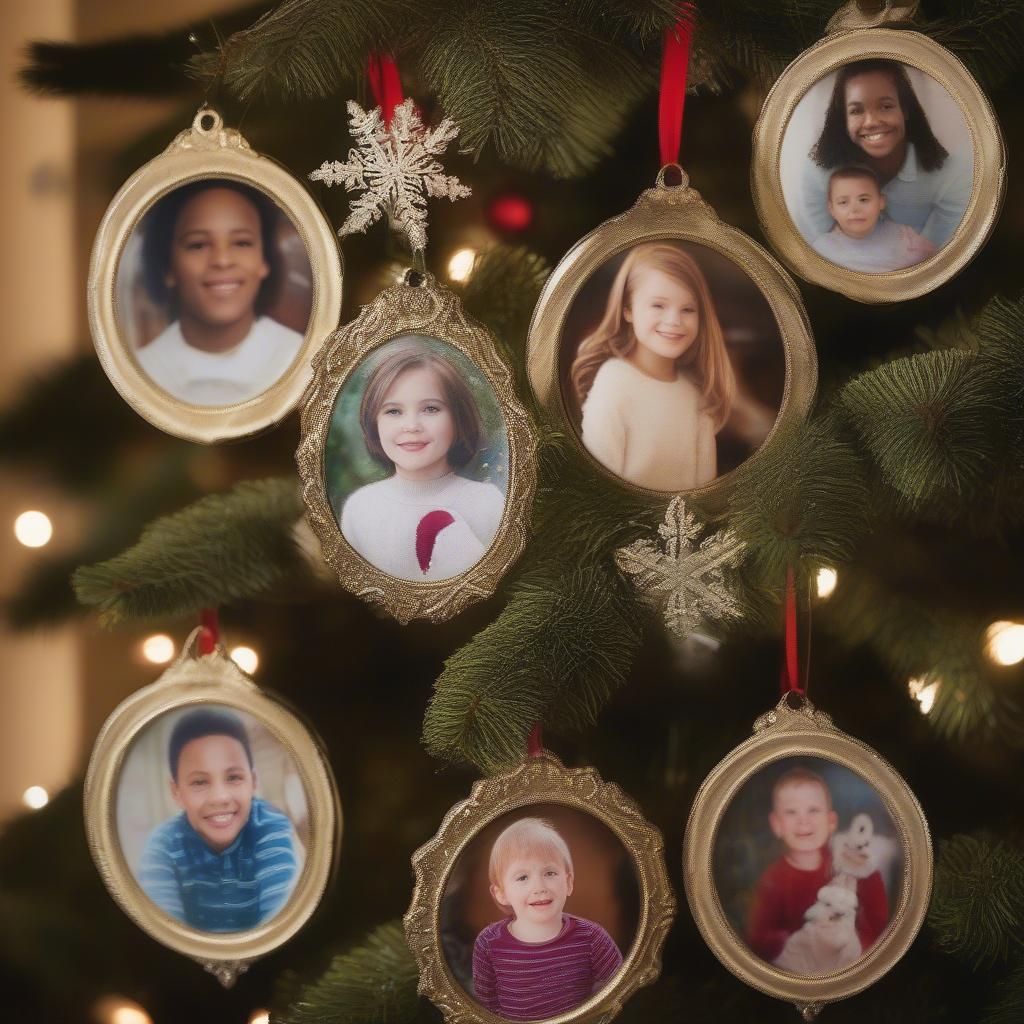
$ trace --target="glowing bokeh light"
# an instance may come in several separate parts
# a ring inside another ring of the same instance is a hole
[[[985,650],[988,657],[997,664],[1003,666],[1015,665],[1024,660],[1024,623],[1006,620],[1000,620],[991,624],[985,632]]]
[[[259,665],[259,658],[257,653],[253,648],[246,646],[237,646],[231,650],[230,656],[235,663],[245,672],[250,675],[254,673]]]
[[[927,676],[923,678],[913,678],[908,681],[908,690],[912,698],[917,701],[921,713],[926,715],[930,713],[935,703],[941,684],[939,680],[929,682]]]
[[[93,1008],[93,1019],[102,1024],[152,1024],[152,1019],[141,1005],[133,1001],[120,996],[108,996],[100,999]]]
[[[22,512],[14,521],[14,531],[16,539],[24,546],[34,548],[45,546],[53,536],[53,528],[50,518],[43,512],[36,510]]]
[[[34,785],[27,788],[22,795],[22,801],[25,806],[33,810],[38,810],[45,806],[49,801],[49,795],[47,791],[44,787],[38,785]]]
[[[824,600],[831,596],[835,589],[838,581],[838,572],[833,568],[825,566],[818,569],[816,580],[816,588],[818,598]]]
[[[248,1019],[247,1024],[270,1024],[270,1016],[269,1011],[260,1009],[261,1010],[255,1010]]]
[[[463,248],[456,251],[451,257],[448,263],[448,276],[452,281],[460,283],[467,281],[471,276],[473,271],[477,254],[472,248]]]
[[[165,634],[154,634],[145,638],[141,644],[141,652],[144,659],[152,664],[165,664],[173,658],[175,653],[175,645],[173,639]]]

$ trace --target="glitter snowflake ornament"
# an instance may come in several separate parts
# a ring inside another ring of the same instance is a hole
[[[352,201],[349,215],[339,231],[341,236],[364,231],[387,212],[393,226],[405,234],[413,252],[423,252],[427,241],[427,197],[447,198],[453,202],[471,195],[471,189],[461,184],[457,177],[446,175],[438,158],[457,135],[460,127],[447,117],[433,130],[425,128],[412,99],[408,98],[394,108],[390,126],[386,125],[380,106],[368,112],[351,100],[347,104],[351,131],[358,148],[350,150],[346,162],[326,161],[308,176],[313,180],[364,193]]]
[[[710,621],[736,620],[742,617],[742,609],[727,585],[725,569],[740,564],[746,544],[728,530],[722,530],[696,544],[704,528],[687,508],[681,496],[672,500],[658,529],[659,542],[644,538],[618,550],[615,559],[620,569],[632,578],[646,601],[662,612],[666,626],[678,637],[685,638]]]

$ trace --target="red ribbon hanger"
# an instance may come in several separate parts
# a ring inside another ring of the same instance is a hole
[[[375,102],[382,110],[385,126],[390,126],[395,107],[402,103],[404,98],[397,66],[393,58],[388,54],[376,52],[370,54],[367,60],[366,73]]]
[[[693,3],[683,2],[679,6],[679,17],[675,24],[664,32],[659,99],[659,137],[661,162],[662,166],[679,162],[688,67],[693,30],[697,12]]]
[[[200,621],[201,629],[197,641],[198,652],[202,656],[213,654],[220,640],[219,621],[219,616],[216,608],[205,608],[200,611]]]
[[[797,600],[793,567],[787,566],[786,591],[784,606],[784,620],[785,642],[784,657],[780,677],[780,688],[783,695],[789,692],[795,692],[801,696],[806,696],[805,687],[800,684],[798,651]]]

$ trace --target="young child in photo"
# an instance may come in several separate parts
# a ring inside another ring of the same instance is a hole
[[[680,248],[664,241],[637,245],[628,255],[611,285],[603,318],[596,330],[581,343],[571,369],[572,384],[582,412],[581,440],[589,452],[610,471],[637,486],[666,491],[684,490],[705,485],[717,476],[716,434],[728,419],[737,385],[709,288],[698,263]]]
[[[620,968],[623,955],[601,925],[564,912],[564,904],[574,888],[573,861],[566,842],[550,823],[538,818],[522,818],[501,832],[492,848],[489,864],[490,893],[506,917],[482,929],[475,942],[472,971],[475,998],[486,1008],[512,1021],[534,1021],[554,1017],[578,1007],[604,986]]]
[[[888,272],[915,265],[935,253],[937,249],[933,243],[907,225],[898,223],[885,217],[886,202],[877,173],[866,166],[847,166],[831,173],[828,186],[828,210],[834,221],[832,230],[816,238],[813,245],[819,254],[847,269],[865,272]]]
[[[829,843],[838,823],[827,784],[821,776],[801,766],[784,773],[774,784],[769,822],[772,832],[783,846],[782,855],[763,872],[758,882],[748,919],[747,942],[755,953],[773,963],[778,961],[789,938],[804,927],[808,910],[819,901],[819,892],[828,887],[831,895],[835,875]],[[854,926],[862,953],[879,938],[888,923],[889,913],[885,887],[878,870],[850,885],[849,912],[855,913]],[[825,914],[815,920],[813,915],[808,925],[824,959],[834,944],[847,944],[849,936],[832,926]]]
[[[182,812],[155,828],[147,840],[137,877],[144,892],[162,910],[191,927],[209,932],[233,932],[251,929],[279,913],[290,895],[297,877],[297,863],[292,838],[292,826],[288,817],[255,794],[257,783],[248,734],[240,718],[226,709],[200,708],[184,714],[173,729],[168,746],[171,796]]]
[[[393,473],[386,479],[363,486],[346,498],[339,521],[343,536],[358,554],[379,569],[402,580],[444,580],[468,570],[485,554],[501,522],[506,499],[494,484],[471,480],[456,473],[477,455],[484,430],[478,407],[463,376],[445,358],[418,341],[408,341],[386,356],[372,372],[363,392],[360,408],[360,425],[370,456]]]
[[[278,288],[280,272],[275,233],[278,211],[271,200],[252,187],[227,179],[206,179],[178,188],[159,201],[145,219],[142,256],[144,282],[151,299],[169,312],[173,320],[157,337],[134,353],[142,369],[157,385],[179,400],[202,406],[234,404],[257,396],[276,382],[293,363],[303,343],[303,336],[264,314]]]

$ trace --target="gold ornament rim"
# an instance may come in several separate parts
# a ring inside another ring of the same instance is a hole
[[[154,682],[130,695],[109,715],[95,742],[86,773],[83,804],[86,836],[92,858],[112,898],[140,928],[162,944],[197,961],[227,986],[252,962],[278,948],[302,928],[320,904],[332,876],[341,842],[342,820],[340,801],[324,748],[311,729],[279,699],[258,687],[228,656],[220,645],[212,654],[197,656],[191,653],[197,630],[185,645],[179,658]],[[257,927],[238,933],[211,933],[195,929],[160,910],[143,891],[126,862],[118,837],[116,816],[117,788],[126,755],[142,731],[160,716],[172,710],[200,704],[221,704],[257,718],[287,750],[297,767],[309,808],[311,840],[302,872],[287,903],[277,915]]]
[[[88,316],[93,342],[103,370],[124,400],[143,418],[165,432],[197,443],[212,444],[249,437],[275,426],[296,407],[309,380],[311,355],[338,323],[342,302],[343,260],[333,228],[316,200],[288,170],[266,155],[255,153],[237,130],[224,128],[219,114],[207,107],[197,112],[191,129],[180,132],[164,151],[135,171],[118,191],[105,212],[93,245],[87,285]],[[155,202],[178,187],[212,177],[232,179],[259,190],[290,218],[304,245],[310,265],[313,284],[313,303],[302,347],[285,373],[262,393],[241,403],[202,407],[177,399],[155,384],[136,361],[121,330],[116,300],[117,274],[124,248],[136,227]]]
[[[610,1021],[639,987],[655,982],[661,971],[661,950],[675,915],[676,901],[668,880],[662,834],[644,818],[639,805],[616,784],[604,782],[594,767],[566,768],[556,756],[545,750],[504,774],[475,781],[469,797],[452,807],[445,815],[436,835],[413,854],[412,861],[416,880],[410,906],[403,918],[407,940],[420,972],[418,992],[431,1000],[452,1024],[501,1024],[508,1019],[481,1006],[455,979],[445,957],[440,938],[441,901],[449,875],[467,844],[495,819],[508,812],[535,804],[554,803],[586,812],[607,826],[624,846],[636,870],[641,910],[636,937],[615,978],[576,1009],[544,1020],[544,1024],[581,1024],[586,1021]]]
[[[836,728],[830,717],[804,699],[794,708],[786,695],[776,707],[756,720],[753,735],[727,754],[704,780],[696,796],[685,831],[683,855],[684,882],[691,911],[702,937],[722,964],[743,981],[766,994],[795,1003],[802,1009],[817,1007],[856,994],[880,979],[903,957],[924,922],[932,887],[933,861],[930,832],[922,808],[904,779],[872,748]],[[756,773],[773,762],[789,756],[818,756],[849,769],[868,782],[882,799],[898,831],[904,865],[900,891],[885,932],[862,958],[843,970],[816,977],[802,977],[773,966],[750,950],[729,924],[715,887],[712,872],[714,846],[722,816],[742,786]]]
[[[687,174],[678,164],[668,164],[659,171],[655,187],[644,191],[630,209],[596,226],[563,256],[545,284],[532,317],[528,337],[527,374],[535,398],[547,416],[567,435],[577,456],[620,490],[647,500],[652,506],[667,504],[676,494],[714,506],[724,504],[741,469],[761,458],[783,432],[806,419],[813,404],[817,380],[817,358],[809,318],[795,282],[772,255],[744,232],[722,221],[712,207],[690,186]],[[662,240],[692,241],[726,257],[751,279],[769,305],[778,328],[785,359],[784,391],[774,424],[763,442],[743,463],[704,486],[681,491],[661,491],[638,486],[612,472],[587,451],[575,427],[562,392],[559,364],[565,320],[580,290],[606,261],[641,243]],[[671,168],[680,174],[680,184],[667,184],[665,172]]]
[[[754,129],[751,168],[751,191],[758,218],[768,241],[791,270],[805,280],[866,303],[901,302],[929,293],[962,271],[986,243],[1000,214],[1006,189],[1006,149],[998,121],[984,92],[962,62],[945,47],[915,30],[880,27],[844,28],[822,39],[799,55],[780,75],[766,97]],[[954,99],[964,117],[973,145],[973,176],[970,200],[953,237],[933,256],[912,267],[880,274],[849,270],[819,255],[804,238],[790,215],[782,189],[780,167],[782,142],[797,104],[815,83],[855,59],[880,58],[898,61],[930,76]]]
[[[389,613],[403,625],[418,617],[437,622],[449,619],[474,602],[489,597],[525,548],[536,481],[536,437],[528,416],[516,394],[512,372],[499,353],[498,343],[490,331],[465,313],[458,295],[437,281],[432,274],[409,271],[406,278],[416,275],[420,283],[399,283],[380,292],[354,320],[332,333],[314,359],[312,380],[304,396],[301,414],[301,439],[295,455],[309,522],[322,547],[323,555],[345,588]],[[509,465],[508,484],[501,523],[487,550],[477,563],[459,575],[442,580],[420,582],[391,576],[359,555],[345,540],[328,498],[325,475],[325,455],[334,407],[340,391],[367,356],[383,345],[409,333],[431,337],[450,345],[472,361],[493,390],[508,438]]]

